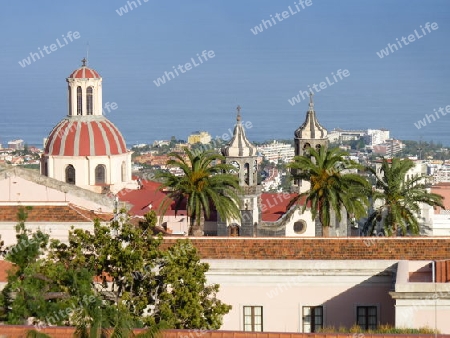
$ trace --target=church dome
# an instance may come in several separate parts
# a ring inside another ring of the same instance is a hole
[[[78,78],[101,78],[101,77],[98,72],[93,69],[86,66],[82,66],[71,73],[68,78],[73,78],[71,79]]]
[[[115,125],[103,116],[68,116],[57,124],[50,133],[45,146],[45,154],[53,156],[104,156],[122,154],[127,152],[125,140],[120,132]]]

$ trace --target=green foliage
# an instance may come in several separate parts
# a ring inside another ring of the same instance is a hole
[[[381,174],[377,173],[373,168],[368,168],[376,178],[376,189],[373,193],[373,202],[379,201],[383,204],[372,212],[364,226],[363,232],[368,235],[373,235],[377,223],[383,219],[384,236],[394,236],[400,233],[405,235],[408,231],[413,234],[419,234],[420,230],[417,216],[420,211],[420,204],[422,203],[443,208],[442,196],[427,191],[426,177],[421,175],[407,175],[408,171],[414,167],[412,160],[393,158],[391,162],[383,158],[381,165]]]
[[[163,205],[162,211],[163,215],[172,202],[172,198],[175,202],[175,211],[179,210],[183,201],[187,200],[187,210],[190,220],[190,224],[189,235],[203,235],[203,221],[204,217],[209,217],[212,208],[216,208],[221,218],[227,220],[240,218],[239,203],[239,182],[237,176],[230,172],[235,168],[231,165],[222,163],[226,158],[212,151],[194,153],[185,147],[185,156],[175,153],[169,154],[175,158],[168,161],[166,165],[180,168],[183,172],[183,176],[177,176],[169,172],[160,173],[159,177],[163,179],[163,183],[161,189],[168,188],[172,189]]]
[[[306,202],[302,210],[305,211],[308,204],[311,205],[312,218],[314,219],[318,216],[322,226],[326,227],[330,225],[332,211],[335,212],[339,220],[341,220],[341,211],[342,207],[346,208],[347,213],[352,214],[357,218],[363,216],[366,212],[366,207],[368,204],[368,199],[367,195],[370,190],[370,186],[367,180],[359,174],[355,173],[345,172],[345,170],[352,169],[363,169],[360,165],[353,161],[345,159],[348,154],[338,148],[330,149],[323,147],[318,150],[310,148],[308,155],[295,157],[293,162],[288,165],[289,168],[294,170],[293,174],[293,178],[297,180],[302,180],[310,182],[310,189],[306,192],[300,195],[291,201],[291,206],[306,195]]]
[[[156,323],[163,321],[170,327],[176,329],[219,329],[222,323],[222,317],[231,310],[231,306],[224,304],[215,297],[219,289],[219,284],[207,285],[205,274],[209,269],[208,263],[201,263],[200,258],[196,249],[189,240],[179,240],[176,244],[168,249],[164,254],[163,263],[159,272],[158,277],[167,285],[163,288],[159,288],[158,299],[160,300],[160,304],[155,314]]]
[[[187,240],[166,251],[160,249],[162,237],[153,237],[153,231],[157,218],[154,212],[147,213],[145,220],[136,225],[130,223],[126,214],[120,214],[110,225],[103,225],[96,220],[93,233],[75,228],[69,234],[69,243],[62,243],[53,239],[48,246],[48,236],[40,232],[32,233],[25,228],[26,210],[21,210],[19,215],[21,220],[16,227],[18,243],[10,248],[6,257],[16,266],[9,272],[8,283],[1,294],[0,301],[5,320],[10,324],[22,324],[32,317],[38,331],[28,333],[32,336],[40,337],[38,330],[48,325],[76,325],[79,338],[103,337],[107,334],[113,337],[129,337],[133,328],[145,327],[149,329],[141,337],[155,337],[162,328],[220,328],[223,315],[231,308],[217,299],[218,285],[207,285],[205,275],[209,265],[200,262],[196,249]],[[45,259],[40,258],[42,254],[47,254]],[[186,281],[186,285],[179,281]]]

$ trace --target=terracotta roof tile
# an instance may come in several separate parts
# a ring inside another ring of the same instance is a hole
[[[100,213],[82,208],[71,204],[65,205],[39,205],[31,206],[31,210],[26,210],[28,215],[27,221],[32,222],[91,222],[98,218],[103,221],[108,221],[112,219],[113,215],[109,213]],[[4,205],[0,205],[0,222],[14,222],[18,221],[17,215],[20,208],[26,207],[25,205],[21,206],[17,205],[10,206]]]

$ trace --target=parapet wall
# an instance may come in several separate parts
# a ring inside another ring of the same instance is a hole
[[[372,237],[322,238],[272,238],[228,237],[189,238],[198,250],[202,259],[239,259],[286,260],[290,259],[303,260],[373,260],[377,259],[388,260],[445,260],[450,259],[450,237],[400,237],[392,238]],[[174,244],[177,238],[164,238],[163,248]]]

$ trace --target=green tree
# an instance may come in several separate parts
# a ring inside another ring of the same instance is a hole
[[[305,195],[306,199],[303,209],[304,212],[310,203],[312,219],[318,217],[323,227],[329,227],[331,222],[331,217],[333,210],[340,221],[342,219],[341,211],[344,206],[348,214],[353,214],[356,219],[366,214],[366,208],[368,204],[368,191],[370,191],[370,186],[367,180],[359,174],[355,173],[346,172],[346,170],[363,168],[358,163],[344,158],[349,154],[337,148],[331,149],[323,147],[318,150],[310,148],[307,155],[294,157],[294,161],[287,166],[293,170],[293,179],[308,181],[310,184],[310,189],[294,198],[289,205],[292,205],[297,202]]]
[[[17,243],[7,248],[6,259],[15,265],[8,273],[8,282],[1,295],[0,300],[4,320],[11,324],[24,324],[30,317],[34,318],[34,323],[43,326],[50,324],[57,324],[61,325],[66,323],[72,310],[77,308],[78,299],[83,295],[93,295],[90,284],[94,275],[85,269],[71,269],[61,263],[42,258],[49,241],[49,236],[39,230],[33,233],[25,227],[25,223],[27,216],[27,208],[21,208],[18,214],[19,222],[16,227],[16,233]]]
[[[231,165],[223,163],[224,157],[214,152],[210,151],[194,153],[185,147],[183,155],[175,153],[169,154],[174,158],[166,162],[168,166],[180,168],[184,175],[178,176],[169,172],[163,172],[158,175],[163,179],[163,183],[160,189],[169,188],[170,191],[165,202],[162,207],[163,215],[173,201],[175,201],[175,211],[179,210],[183,202],[186,201],[186,206],[190,221],[189,228],[189,235],[203,235],[204,217],[209,218],[212,208],[216,209],[222,219],[240,219],[239,202],[239,182],[237,176],[230,172],[235,168]]]
[[[179,240],[175,245],[171,247],[165,252],[164,261],[159,272],[159,277],[166,283],[167,287],[159,289],[158,299],[160,300],[160,304],[155,313],[155,318],[159,321],[161,320],[167,323],[170,328],[179,329],[206,329],[215,330],[220,328],[223,315],[230,311],[231,306],[225,304],[216,298],[216,294],[219,290],[219,284],[207,285],[205,274],[209,269],[208,263],[201,263],[200,258],[196,249],[189,240]]]
[[[162,236],[154,237],[153,232],[157,219],[154,210],[146,215],[145,220],[136,225],[130,223],[126,214],[122,213],[108,226],[95,222],[93,233],[76,229],[69,234],[69,245],[55,241],[52,245],[54,250],[51,255],[68,266],[93,270],[98,281],[95,288],[101,299],[100,303],[90,301],[74,319],[81,337],[93,337],[107,329],[113,330],[118,335],[128,336],[132,328],[150,327],[149,335],[153,334],[151,330],[163,328],[175,328],[180,326],[179,320],[188,314],[190,322],[185,322],[184,328],[201,328],[210,322],[212,327],[220,327],[222,315],[228,312],[228,307],[215,298],[219,285],[205,285],[205,276],[208,266],[199,262],[197,251],[188,242],[165,251],[160,248]],[[190,285],[184,286],[173,281],[178,277],[184,279]]]
[[[207,329],[220,327],[223,315],[229,311],[229,307],[216,298],[219,285],[207,285],[205,275],[209,265],[200,262],[196,249],[187,241],[165,251],[160,248],[162,237],[152,235],[158,217],[151,211],[140,224],[132,224],[124,213],[117,215],[111,224],[105,225],[95,222],[93,233],[79,229],[71,229],[68,244],[53,239],[48,246],[48,236],[40,232],[32,233],[25,227],[26,212],[22,214],[22,220],[17,227],[17,244],[9,248],[6,258],[15,264],[8,278],[8,283],[1,294],[0,301],[7,323],[22,324],[33,316],[38,330],[48,325],[76,325],[78,336],[84,338],[100,338],[107,333],[114,337],[130,337],[133,328],[149,328],[141,337],[153,337],[163,328]],[[46,253],[45,259],[40,258]],[[187,284],[180,283],[183,279]]]
[[[147,214],[147,220],[136,226],[130,223],[126,214],[122,212],[108,225],[102,225],[99,221],[95,221],[93,233],[79,229],[72,230],[69,235],[69,245],[55,241],[52,245],[53,250],[50,256],[70,267],[77,268],[84,268],[93,272],[99,282],[95,284],[105,306],[98,308],[94,306],[84,307],[84,313],[77,318],[77,323],[82,331],[94,327],[105,327],[123,331],[125,335],[132,327],[141,327],[149,323],[149,318],[143,317],[149,305],[154,304],[155,289],[157,285],[153,269],[161,254],[159,248],[162,238],[153,236],[152,228],[156,222],[156,217],[154,213]],[[146,279],[136,273],[146,268]]]
[[[394,158],[390,160],[383,158],[379,174],[372,168],[368,168],[376,178],[375,191],[373,192],[372,199],[374,204],[381,203],[369,216],[367,221],[364,226],[363,233],[367,235],[373,235],[377,222],[383,221],[384,236],[395,236],[400,233],[405,235],[408,231],[413,234],[420,234],[420,229],[417,217],[422,203],[432,206],[437,206],[444,208],[442,196],[427,191],[426,176],[418,175],[408,175],[408,171],[414,167],[414,162],[408,159],[404,159]]]

